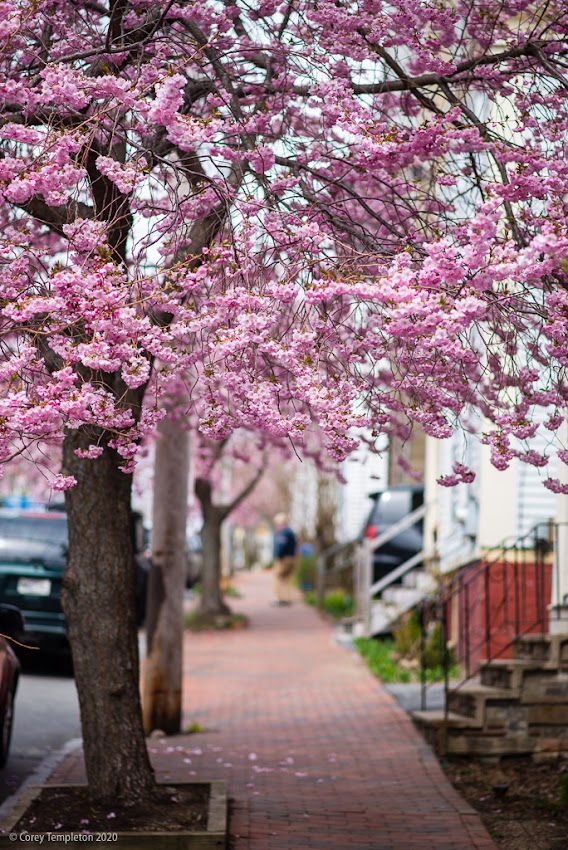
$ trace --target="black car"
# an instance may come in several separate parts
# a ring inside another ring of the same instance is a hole
[[[14,605],[22,610],[26,625],[26,642],[55,650],[67,648],[66,625],[60,601],[61,589],[68,548],[68,527],[66,514],[61,511],[26,511],[0,510],[0,603]],[[139,549],[143,547],[142,535],[138,532],[142,516],[132,512],[132,536],[135,550],[136,572],[136,587],[139,622],[143,620],[147,580],[147,563]]]
[[[0,603],[15,605],[23,611],[30,643],[47,643],[56,648],[66,644],[66,626],[60,602],[61,584],[67,556],[67,516],[60,512],[0,511]]]
[[[398,485],[370,494],[373,504],[363,531],[363,536],[371,540],[376,539],[390,528],[422,505],[424,501],[424,490],[422,486]],[[421,519],[378,548],[373,554],[373,582],[378,581],[423,549],[423,521]]]
[[[22,635],[24,631],[24,623],[21,612],[17,608],[0,604],[0,768],[4,767],[8,757],[13,726],[15,697],[20,673],[20,664],[9,638]]]

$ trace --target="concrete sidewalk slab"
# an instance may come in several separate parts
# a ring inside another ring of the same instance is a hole
[[[333,628],[303,603],[272,609],[272,576],[264,571],[239,575],[236,583],[243,596],[230,604],[250,618],[250,629],[185,635],[184,725],[197,721],[207,732],[148,741],[152,759],[159,778],[174,781],[197,779],[226,779],[233,802],[230,829],[232,850],[472,850],[496,850],[477,813],[453,790],[433,754],[401,707],[370,673],[356,654],[333,643]],[[50,782],[73,782],[85,780],[81,753],[72,754],[54,771]]]

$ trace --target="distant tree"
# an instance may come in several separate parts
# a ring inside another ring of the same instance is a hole
[[[198,618],[203,621],[212,621],[218,616],[231,613],[229,606],[224,598],[221,581],[222,575],[222,524],[252,493],[264,474],[268,463],[267,456],[268,448],[265,440],[247,432],[237,431],[226,441],[214,442],[202,439],[197,449],[198,458],[194,485],[195,493],[200,505],[203,522],[201,531],[202,553],[202,568],[199,603],[197,611]],[[223,467],[228,472],[229,482],[223,483]]]
[[[147,648],[143,663],[143,678],[142,701],[144,727],[147,734],[157,728],[168,734],[180,733],[182,724],[183,641],[184,623],[183,601],[186,575],[186,533],[188,509],[188,483],[190,452],[190,432],[180,417],[167,417],[159,424],[155,448],[150,570],[148,580],[146,620],[146,636]]]

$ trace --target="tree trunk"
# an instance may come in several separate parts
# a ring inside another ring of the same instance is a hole
[[[64,440],[64,472],[77,478],[77,485],[65,493],[69,524],[69,557],[63,580],[62,601],[71,647],[80,707],[87,778],[91,798],[108,804],[118,802],[126,805],[151,797],[156,787],[144,736],[139,689],[139,670],[135,594],[135,571],[130,522],[131,478],[119,470],[119,456],[106,446],[101,457],[95,460],[78,459],[74,449],[87,447],[94,438],[83,429],[67,433]]]
[[[337,541],[336,533],[337,515],[337,501],[338,485],[336,477],[329,473],[318,471],[317,476],[317,495],[316,538],[321,552],[333,546]]]
[[[197,615],[201,618],[213,618],[217,616],[227,615],[231,613],[230,609],[224,601],[221,590],[221,531],[222,523],[227,513],[226,509],[214,505],[212,501],[211,485],[208,480],[197,478],[195,484],[195,491],[200,501],[203,518],[203,526],[201,531],[203,564],[201,582],[201,597]]]
[[[180,422],[165,419],[160,423],[155,460],[152,541],[152,551],[146,620],[147,640],[147,654],[143,666],[143,705],[144,727],[147,734],[157,728],[170,735],[181,731],[182,707],[183,599],[186,568],[186,535],[189,459],[189,435]]]

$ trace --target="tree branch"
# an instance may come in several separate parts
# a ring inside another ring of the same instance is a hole
[[[264,459],[261,467],[257,471],[255,475],[246,486],[229,504],[220,506],[218,507],[223,521],[231,512],[235,510],[242,501],[247,498],[256,486],[266,469],[266,459]]]
[[[79,218],[86,219],[94,219],[94,212],[93,208],[81,202],[69,201],[66,205],[57,207],[51,206],[46,203],[42,196],[34,196],[30,200],[14,206],[18,206],[34,218],[41,223],[46,225],[59,234],[64,235],[63,227]]]
[[[411,91],[416,89],[439,85],[441,81],[452,82],[467,82],[472,76],[461,79],[461,75],[473,71],[478,67],[493,65],[531,55],[537,55],[537,51],[542,54],[549,42],[541,41],[527,43],[516,48],[473,58],[457,65],[454,71],[446,75],[435,73],[424,74],[414,77],[404,75],[395,80],[385,80],[381,82],[364,84],[351,83],[352,91],[356,94],[381,94],[402,91]],[[307,96],[311,94],[311,86],[294,85],[294,93]],[[547,69],[552,74],[553,65],[547,61]]]

